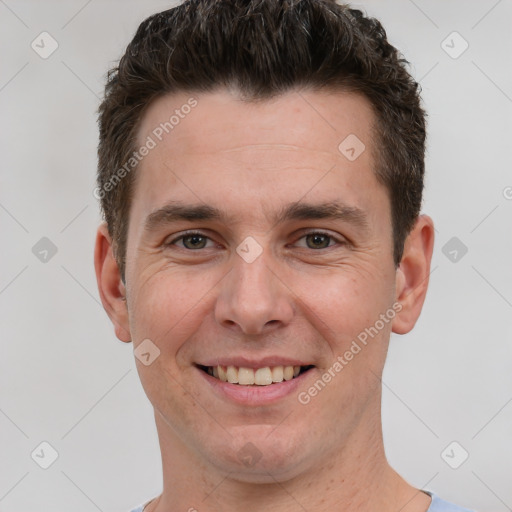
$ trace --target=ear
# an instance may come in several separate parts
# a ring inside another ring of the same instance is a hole
[[[434,239],[434,225],[432,219],[426,215],[420,215],[405,242],[403,255],[399,267],[396,272],[396,297],[402,308],[395,317],[392,324],[392,331],[398,334],[405,334],[411,331],[420,315],[426,295],[429,281],[431,260],[433,251]]]
[[[105,222],[98,228],[95,247],[94,260],[97,283],[101,300],[104,308],[114,326],[116,335],[118,339],[124,342],[131,342],[131,337],[129,327],[129,320],[126,299],[126,290],[122,281],[118,265],[113,254],[112,242]]]

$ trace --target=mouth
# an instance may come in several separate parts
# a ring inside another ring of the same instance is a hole
[[[209,366],[197,365],[198,368],[212,377],[224,382],[241,386],[269,386],[294,379],[314,368],[314,365],[298,366],[278,366],[254,368],[231,366]]]

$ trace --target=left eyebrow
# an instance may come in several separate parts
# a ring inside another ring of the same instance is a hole
[[[285,206],[278,214],[274,216],[274,222],[281,222],[293,220],[304,220],[325,219],[340,220],[349,223],[362,230],[366,231],[370,228],[366,213],[361,209],[357,207],[347,205],[341,202],[334,201],[317,204],[313,203],[307,203],[298,201]]]
[[[366,213],[359,208],[334,201],[318,204],[296,201],[285,206],[270,216],[274,224],[279,224],[287,221],[298,220],[330,219],[343,221],[353,225],[358,228],[365,231],[369,230],[369,223]],[[149,214],[145,222],[145,231],[152,231],[163,225],[179,221],[197,222],[211,220],[217,220],[228,224],[230,219],[222,210],[206,204],[185,204],[178,201],[173,201]]]

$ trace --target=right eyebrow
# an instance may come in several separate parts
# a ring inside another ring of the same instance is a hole
[[[189,221],[219,220],[223,221],[227,220],[222,212],[216,208],[208,205],[188,205],[175,201],[167,204],[147,216],[144,229],[149,232],[156,229],[161,226],[182,220]]]

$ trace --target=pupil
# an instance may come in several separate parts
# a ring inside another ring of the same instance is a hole
[[[202,240],[204,243],[204,237],[203,237],[199,235],[189,235],[183,240],[188,241],[192,241],[192,248],[198,248],[197,242],[199,239],[199,244],[200,244]]]
[[[313,244],[317,246],[318,248],[318,245],[316,244],[320,243],[321,245],[321,240],[327,241],[327,245],[323,244],[323,247],[327,247],[328,245],[328,239],[329,237],[325,235],[315,234],[310,236],[313,241]]]

